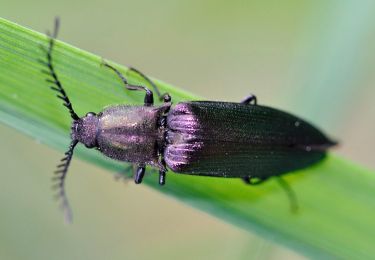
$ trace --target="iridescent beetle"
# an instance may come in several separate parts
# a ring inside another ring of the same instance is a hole
[[[68,168],[70,164],[75,146],[80,142],[88,148],[94,148],[110,158],[134,164],[137,168],[134,177],[135,183],[141,183],[145,172],[146,164],[159,169],[159,184],[164,186],[167,168],[176,173],[204,176],[235,178],[240,178],[248,184],[258,184],[273,176],[278,176],[313,164],[323,159],[327,149],[335,144],[316,128],[305,121],[290,114],[269,107],[257,105],[257,98],[253,94],[239,103],[204,101],[189,101],[179,103],[172,107],[171,98],[168,94],[161,95],[156,85],[146,76],[134,68],[129,69],[138,74],[151,85],[158,96],[165,103],[154,107],[153,92],[145,86],[131,85],[117,69],[106,63],[102,64],[114,71],[121,80],[127,90],[145,91],[144,106],[119,105],[109,107],[97,114],[90,112],[81,118],[76,114],[68,97],[53,67],[52,52],[59,24],[56,18],[54,33],[50,38],[47,54],[47,63],[50,78],[46,80],[55,85],[50,88],[58,93],[57,97],[63,100],[73,120],[71,131],[71,144],[56,172],[55,178],[66,217],[71,219],[71,212],[65,192],[64,183]],[[296,199],[286,182],[279,178],[280,183],[286,190],[292,202],[292,207],[296,207]]]

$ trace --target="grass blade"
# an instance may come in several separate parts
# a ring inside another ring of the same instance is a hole
[[[362,258],[375,257],[375,229],[372,221],[375,215],[375,173],[330,154],[324,162],[285,177],[298,196],[300,205],[299,214],[292,214],[289,210],[287,198],[275,180],[271,180],[261,186],[253,187],[243,185],[242,181],[171,174],[167,175],[168,183],[165,187],[157,187],[157,176],[149,176],[145,182],[156,189],[240,227],[270,238],[277,242],[298,250],[304,254],[315,257]],[[47,42],[46,36],[0,18],[0,121],[15,128],[45,144],[64,151],[69,143],[70,118],[65,109],[49,88],[44,75],[41,71],[45,67],[37,60],[45,58],[40,46],[46,46]],[[139,104],[143,101],[143,93],[125,92],[117,78],[108,71],[100,67],[101,58],[58,41],[54,53],[55,67],[78,115],[82,115],[89,111],[99,112],[105,105],[122,103]],[[119,163],[105,159],[96,152],[85,149],[78,149],[77,156],[96,164],[116,172],[124,166]],[[169,92],[175,101],[197,99],[193,95],[186,93],[160,81],[155,81],[163,92]],[[130,81],[136,82],[140,79],[129,74]],[[116,64],[124,73],[126,68]]]

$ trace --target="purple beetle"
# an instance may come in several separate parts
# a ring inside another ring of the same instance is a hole
[[[114,67],[104,62],[104,66],[114,71],[121,80],[127,90],[145,91],[144,105],[140,106],[119,105],[109,107],[97,114],[90,112],[83,117],[77,115],[53,67],[52,52],[59,25],[58,19],[56,19],[54,32],[50,39],[47,52],[48,82],[54,84],[51,89],[58,92],[57,97],[63,100],[73,120],[71,130],[71,144],[56,172],[57,187],[67,219],[71,219],[71,212],[64,189],[64,182],[76,145],[81,142],[88,148],[94,148],[112,159],[131,163],[137,167],[134,177],[135,183],[141,183],[147,165],[157,168],[159,172],[159,184],[164,186],[167,169],[171,169],[173,172],[193,175],[219,177],[240,178],[248,184],[258,184],[276,175],[280,183],[287,192],[293,209],[297,207],[296,198],[289,186],[280,176],[286,173],[303,168],[322,160],[325,156],[327,148],[335,144],[316,128],[305,121],[288,113],[268,107],[257,105],[257,99],[253,94],[240,103],[204,101],[190,101],[179,103],[172,107],[170,94],[161,95],[156,85],[146,76],[134,68],[129,69],[140,75],[153,89],[160,99],[164,101],[162,105],[154,106],[153,91],[144,86],[131,85],[123,75]]]

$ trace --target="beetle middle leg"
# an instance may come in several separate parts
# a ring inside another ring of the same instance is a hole
[[[161,163],[163,167],[163,169],[160,169],[159,172],[159,185],[165,185],[166,173],[166,163],[164,159],[161,159]]]
[[[147,88],[143,86],[133,85],[128,83],[127,79],[122,75],[120,71],[115,68],[104,61],[102,61],[102,65],[103,65],[114,71],[124,84],[126,89],[131,90],[142,90],[146,92],[144,100],[144,105],[147,106],[152,106],[154,102],[153,96],[153,92]]]
[[[136,171],[136,173],[134,177],[134,180],[136,184],[140,184],[142,182],[145,172],[145,165],[139,165]]]

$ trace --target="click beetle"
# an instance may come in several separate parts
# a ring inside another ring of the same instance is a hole
[[[134,177],[135,183],[141,183],[144,175],[146,164],[159,170],[159,184],[164,185],[166,181],[166,173],[169,169],[176,173],[203,176],[238,178],[249,184],[258,184],[273,176],[277,176],[309,166],[323,159],[327,149],[335,144],[320,131],[309,123],[293,115],[270,107],[259,105],[255,96],[251,95],[239,103],[207,101],[185,101],[172,106],[170,94],[162,95],[155,84],[144,74],[133,68],[129,70],[138,74],[151,86],[163,104],[158,106],[154,105],[153,91],[143,85],[133,85],[114,67],[104,62],[103,65],[114,72],[122,82],[127,91],[145,91],[144,105],[139,106],[121,105],[111,106],[98,113],[90,112],[80,118],[75,112],[71,102],[58,77],[53,65],[52,53],[60,22],[56,19],[54,32],[49,37],[49,45],[46,51],[49,78],[46,80],[54,85],[50,88],[57,92],[64,105],[68,110],[73,120],[71,130],[71,144],[56,172],[58,196],[62,201],[62,206],[65,210],[67,218],[71,218],[71,212],[64,189],[64,182],[76,145],[82,143],[88,148],[94,148],[106,156],[116,160],[130,163],[136,166]],[[280,183],[287,191],[294,207],[296,203],[295,197],[286,182],[279,178]]]

